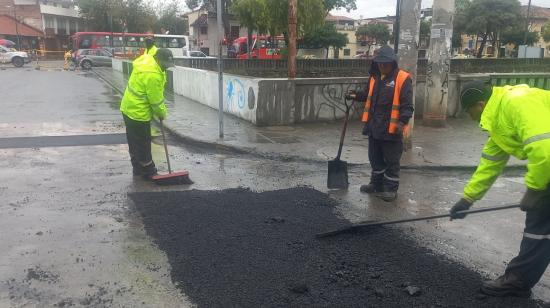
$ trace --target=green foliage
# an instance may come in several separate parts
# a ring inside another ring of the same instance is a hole
[[[473,0],[465,11],[465,18],[467,18],[463,25],[465,34],[476,34],[482,36],[482,42],[477,54],[478,58],[482,56],[482,52],[489,37],[497,38],[499,33],[503,33],[517,26],[517,22],[522,19],[519,0]]]
[[[431,32],[431,24],[432,24],[431,20],[421,20],[420,29],[420,37],[425,37],[430,38]]]
[[[262,34],[278,35],[287,33],[288,29],[288,1],[274,0],[233,0],[231,10],[242,24],[246,26],[251,25],[254,30]],[[298,34],[300,36],[316,29],[324,24],[325,10],[323,0],[299,0],[297,10],[298,18],[297,22]]]
[[[544,25],[544,29],[542,35],[544,41],[546,42],[550,42],[550,22],[548,22]]]
[[[469,23],[469,19],[467,15],[467,12],[471,3],[469,0],[455,0],[455,14],[453,22],[453,27],[452,46],[456,48],[462,47],[462,35],[466,33],[466,27]]]
[[[251,34],[254,30],[261,33],[265,33],[267,30],[267,24],[262,20],[265,20],[266,8],[266,2],[262,0],[234,0],[230,9],[230,12],[235,15],[242,25],[246,27]]]
[[[327,49],[331,47],[338,49],[345,47],[349,41],[346,34],[341,33],[337,32],[336,28],[331,24],[326,24],[313,31],[306,33],[303,38],[303,47],[308,48],[323,48]]]
[[[125,1],[107,0],[75,0],[75,3],[79,9],[81,14],[86,21],[91,31],[111,31],[110,21],[112,17],[112,32],[121,32],[125,30],[129,32],[145,32],[153,30],[156,20],[156,16],[151,8],[141,0],[129,0]],[[126,23],[126,29],[124,29],[124,23]]]
[[[324,5],[327,13],[335,9],[346,9],[347,12],[349,12],[357,9],[356,2],[356,0],[324,0]]]
[[[179,4],[176,0],[172,0],[174,1],[162,5],[159,9],[160,12],[158,20],[155,27],[155,33],[161,33],[161,29],[164,29],[170,31],[170,34],[182,35],[186,33],[188,29],[182,18],[178,17],[177,13],[179,9]]]
[[[356,32],[356,36],[360,42],[370,44],[368,45],[378,44],[382,45],[386,44],[391,37],[390,31],[387,26],[383,24],[371,23],[372,24],[363,25],[358,28]]]
[[[185,0],[185,3],[188,8],[192,10],[194,10],[198,8],[202,5],[202,0]]]
[[[524,43],[525,31],[520,27],[515,27],[506,31],[501,34],[500,39],[502,44],[513,44],[516,48]],[[527,45],[532,45],[539,41],[539,32],[528,32],[527,35],[527,42],[526,40]]]

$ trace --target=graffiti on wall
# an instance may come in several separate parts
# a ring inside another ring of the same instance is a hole
[[[231,111],[236,111],[244,109],[248,102],[247,99],[247,94],[244,84],[240,79],[236,78],[232,78],[227,81],[226,88],[227,109]]]
[[[322,120],[335,120],[343,118],[345,113],[345,109],[344,100],[346,93],[352,90],[356,91],[364,88],[364,85],[356,83],[341,83],[343,84],[305,85],[296,86],[296,103],[294,113],[295,122],[308,122]],[[350,113],[352,118],[358,118],[363,110],[363,102],[354,102]]]

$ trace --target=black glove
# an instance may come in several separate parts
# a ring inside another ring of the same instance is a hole
[[[345,96],[345,99],[350,100],[354,100],[356,98],[356,94],[357,94],[355,90],[351,90],[347,92]]]
[[[538,191],[528,188],[523,197],[520,203],[520,208],[524,211],[528,211],[540,209],[544,207],[546,203],[550,202],[550,189],[542,191]],[[547,205],[550,206],[550,204]]]
[[[403,134],[403,129],[404,131],[405,124],[401,123],[403,122],[398,122],[397,129],[397,130],[396,134],[401,135]]]
[[[466,214],[457,214],[457,212],[468,210],[472,205],[473,203],[463,198],[462,198],[451,208],[450,212],[451,216],[451,220],[454,219],[462,219],[466,217]]]

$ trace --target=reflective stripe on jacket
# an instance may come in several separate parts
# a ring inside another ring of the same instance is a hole
[[[388,133],[393,134],[397,134],[399,119],[400,119],[401,91],[405,83],[410,76],[410,74],[403,70],[399,70],[395,79],[394,89],[392,102],[390,118],[388,125]],[[371,77],[369,80],[369,88],[365,104],[364,113],[363,111],[362,121],[366,123],[370,120],[370,114],[372,106],[373,95],[376,84],[375,78]]]
[[[481,117],[480,127],[488,132],[490,136],[482,152],[481,162],[464,190],[464,197],[472,201],[481,199],[489,189],[505,167],[510,155],[520,159],[527,159],[528,161],[525,183],[528,188],[540,191],[546,189],[550,182],[550,92],[525,85],[493,87],[493,93],[484,110]]]
[[[142,55],[133,61],[133,69],[128,84],[121,102],[120,111],[130,118],[137,121],[149,121],[155,116],[165,118],[167,111],[164,101],[164,89],[166,81],[166,76],[152,55]]]

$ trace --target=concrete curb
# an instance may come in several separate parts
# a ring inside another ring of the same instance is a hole
[[[168,133],[177,141],[210,151],[221,151],[233,154],[249,155],[261,158],[281,161],[286,162],[294,161],[319,164],[326,164],[327,160],[303,157],[298,155],[288,155],[277,153],[259,151],[253,148],[241,146],[241,147],[213,141],[194,138],[188,135],[183,134],[172,128],[169,123],[165,123],[165,127]],[[433,165],[411,164],[403,164],[400,169],[407,170],[432,171],[475,171],[478,165]],[[91,71],[101,80],[110,87],[122,96],[124,92],[119,89],[111,82],[92,69]],[[506,166],[505,171],[524,171],[527,165],[516,164]],[[351,167],[370,167],[368,163],[361,164],[355,163],[347,163]],[[154,120],[155,125],[159,125],[158,121]],[[171,95],[174,93],[168,93]]]

